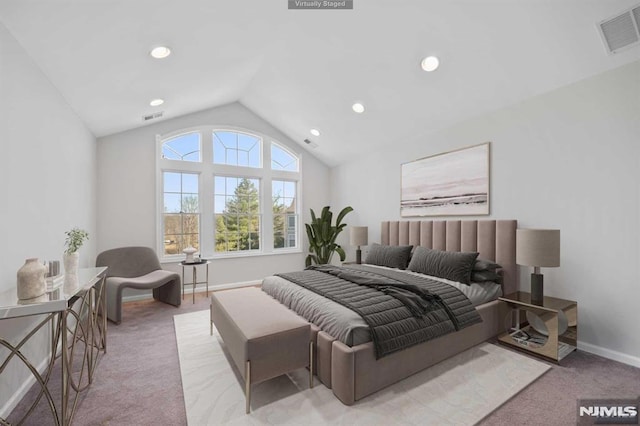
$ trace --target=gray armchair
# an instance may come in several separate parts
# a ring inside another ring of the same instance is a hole
[[[153,295],[154,299],[176,306],[181,305],[181,279],[178,273],[162,270],[158,258],[153,249],[146,247],[123,247],[105,251],[99,254],[96,260],[96,266],[107,266],[106,290],[107,306],[107,318],[118,325],[122,319],[122,293],[125,288],[144,289],[153,289]]]

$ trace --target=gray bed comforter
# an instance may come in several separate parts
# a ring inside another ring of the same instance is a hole
[[[356,265],[348,267],[326,267],[277,275],[299,285],[314,293],[322,295],[360,315],[369,328],[376,352],[378,358],[466,327],[482,320],[469,300],[456,288],[441,282],[424,277],[409,275],[394,270],[383,270],[362,265]],[[293,307],[288,306],[328,332],[323,326]],[[263,285],[263,289],[271,294],[269,285]],[[277,295],[272,295],[282,301]]]

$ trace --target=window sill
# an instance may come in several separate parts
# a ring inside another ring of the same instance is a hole
[[[291,249],[289,250],[280,250],[272,252],[237,253],[223,254],[203,255],[202,258],[209,260],[235,259],[240,258],[254,257],[273,256],[288,255],[297,254],[301,254],[304,252],[300,249]],[[160,264],[178,263],[184,260],[184,255],[177,255],[179,256],[160,258]]]

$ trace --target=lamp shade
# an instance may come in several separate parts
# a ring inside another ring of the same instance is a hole
[[[556,267],[560,266],[560,230],[538,229],[517,229],[516,234],[516,263],[520,265],[539,267]]]
[[[350,228],[350,244],[353,246],[366,246],[368,243],[368,227],[364,226],[354,226]]]

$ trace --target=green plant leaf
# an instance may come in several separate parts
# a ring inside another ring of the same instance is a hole
[[[344,218],[348,213],[353,211],[353,208],[350,206],[348,206],[343,209],[342,210],[339,214],[336,221],[336,226],[339,226]]]
[[[310,210],[312,219],[310,223],[305,224],[305,227],[309,241],[309,250],[310,254],[305,258],[305,263],[308,267],[311,263],[324,264],[330,263],[334,253],[338,252],[342,262],[346,256],[344,250],[336,242],[338,235],[346,228],[346,223],[341,223],[344,217],[354,209],[349,206],[342,209],[339,215],[335,226],[333,224],[333,214],[328,206],[324,206],[318,218],[312,208]]]

